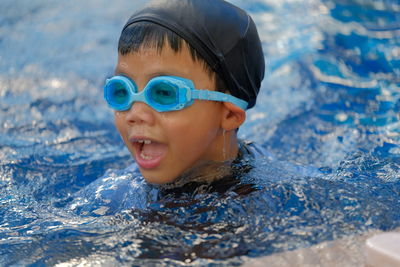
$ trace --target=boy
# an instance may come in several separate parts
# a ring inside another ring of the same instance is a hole
[[[204,173],[209,162],[232,162],[246,151],[244,144],[240,145],[237,138],[237,130],[245,120],[245,110],[254,107],[264,73],[264,59],[260,40],[254,22],[244,11],[222,0],[163,0],[155,1],[132,16],[122,30],[118,48],[118,61],[115,72],[116,76],[108,80],[105,86],[105,97],[110,107],[115,110],[115,123],[122,138],[135,160],[144,179],[151,184],[162,184],[174,182],[185,174],[194,170]]]

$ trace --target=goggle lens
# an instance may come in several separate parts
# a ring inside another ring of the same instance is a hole
[[[176,86],[169,83],[161,82],[157,82],[159,83],[155,84],[151,87],[150,94],[151,99],[156,103],[160,105],[172,105],[177,103],[177,95],[178,95],[177,91],[179,90]]]
[[[129,100],[129,94],[128,90],[123,84],[119,83],[114,83],[111,90],[112,90],[111,95],[112,102],[116,103],[117,105],[121,105],[125,103]]]

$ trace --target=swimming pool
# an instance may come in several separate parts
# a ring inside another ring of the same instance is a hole
[[[112,5],[103,0],[53,2],[49,1],[3,0],[0,4],[0,194],[0,265],[52,265],[64,263],[66,267],[82,263],[97,265],[240,265],[244,256],[258,257],[295,249],[364,232],[371,229],[390,230],[400,226],[400,51],[400,6],[396,0],[338,0],[232,1],[251,13],[259,28],[267,64],[267,74],[257,106],[248,113],[248,123],[239,131],[241,138],[253,140],[264,146],[276,159],[259,160],[242,181],[254,190],[241,194],[231,191],[221,194],[200,194],[193,198],[169,198],[146,203],[137,190],[120,200],[131,208],[109,210],[97,209],[97,216],[83,216],[70,211],[69,206],[84,192],[106,194],[112,189],[112,183],[102,183],[103,176],[128,183],[132,177],[118,172],[132,162],[114,127],[111,114],[103,101],[101,88],[106,77],[112,74],[116,56],[116,43],[122,26],[137,5],[146,1],[117,1]],[[317,170],[315,175],[294,166],[298,165]]]

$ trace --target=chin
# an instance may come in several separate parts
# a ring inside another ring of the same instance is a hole
[[[176,180],[176,178],[175,177],[171,178],[159,178],[164,176],[162,175],[156,175],[158,176],[153,175],[149,175],[142,172],[142,174],[144,178],[148,183],[160,185],[168,183],[170,183]]]

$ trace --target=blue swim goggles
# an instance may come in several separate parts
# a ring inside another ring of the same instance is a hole
[[[129,109],[134,102],[143,102],[150,106],[155,110],[159,112],[173,111],[180,110],[191,105],[195,99],[225,102],[229,102],[239,107],[244,110],[246,110],[248,103],[231,95],[216,91],[200,90],[196,90],[192,81],[184,78],[172,76],[159,76],[151,79],[142,91],[138,93],[138,89],[134,81],[125,76],[119,75],[111,78],[107,80],[104,89],[104,97],[110,107],[118,111],[124,111]]]

